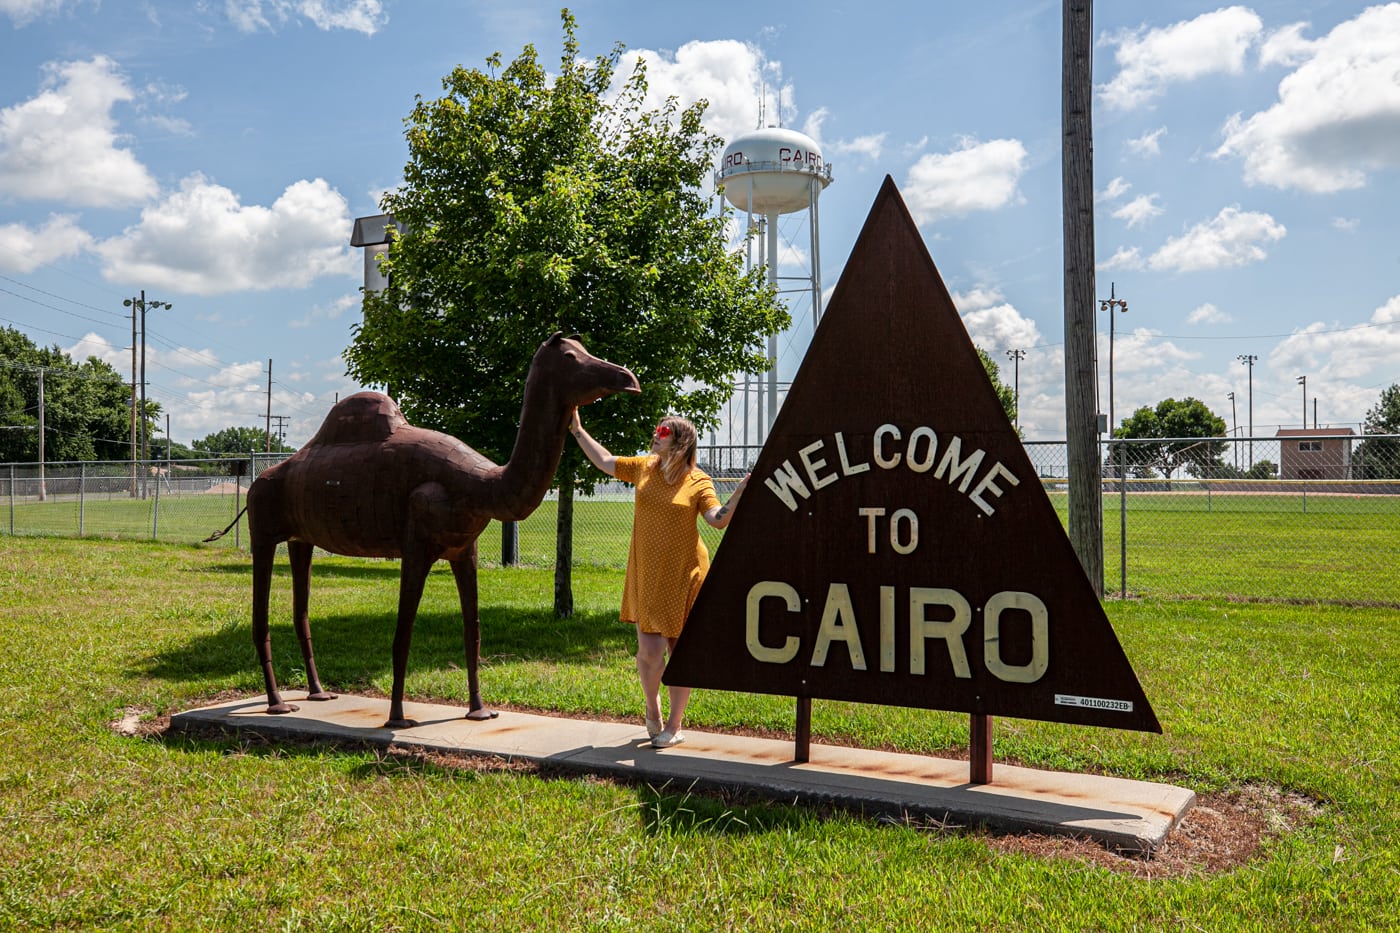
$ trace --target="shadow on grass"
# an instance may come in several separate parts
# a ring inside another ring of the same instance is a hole
[[[254,729],[232,730],[210,725],[196,725],[147,734],[172,750],[191,752],[217,751],[227,755],[249,755],[267,759],[322,759],[333,756],[364,758],[344,772],[359,782],[384,778],[410,780],[427,779],[474,782],[493,774],[510,774],[558,782],[595,782],[598,778],[568,767],[482,755],[454,754],[352,741],[265,735]],[[694,789],[671,783],[661,786],[614,776],[606,779],[632,790],[640,829],[651,835],[693,835],[738,836],[794,831],[829,818],[842,808],[795,807],[736,790]]]
[[[567,619],[557,619],[551,610],[488,606],[481,609],[481,654],[484,664],[500,659],[548,661],[563,664],[593,663],[600,654],[631,653],[635,637],[631,627],[619,624],[614,613],[578,613]],[[393,608],[389,607],[382,615],[336,615],[311,619],[311,631],[318,672],[328,690],[355,691],[392,672]],[[169,681],[199,680],[258,673],[249,622],[193,636],[179,647],[156,654],[143,673],[147,676]],[[408,665],[409,673],[463,668],[466,659],[461,614],[422,612],[415,623]],[[282,687],[304,683],[306,671],[290,620],[270,625],[274,668]]]

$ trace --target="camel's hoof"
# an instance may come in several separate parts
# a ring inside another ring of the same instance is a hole
[[[417,726],[418,724],[415,720],[407,719],[389,719],[384,726],[385,729],[399,730],[409,729]]]
[[[474,721],[483,721],[493,719],[498,717],[498,712],[492,709],[482,708],[483,709],[470,710],[464,718]]]
[[[268,714],[277,715],[290,713],[298,710],[300,708],[297,705],[284,702],[276,704],[269,704],[267,711]]]
[[[323,691],[318,692],[307,695],[306,699],[312,701],[327,701],[337,699],[338,695],[334,693]]]

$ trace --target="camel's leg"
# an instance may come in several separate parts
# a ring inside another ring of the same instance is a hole
[[[472,720],[485,720],[497,717],[498,713],[484,706],[480,693],[479,680],[480,632],[478,603],[477,560],[477,544],[473,542],[468,552],[462,556],[449,562],[454,574],[462,610],[464,631],[464,642],[469,684],[469,710],[465,718]]]
[[[400,729],[414,727],[417,722],[404,718],[403,700],[407,663],[412,637],[412,631],[428,572],[435,559],[418,546],[405,547],[401,561],[401,579],[397,621],[392,651],[393,679],[389,720],[385,724],[386,728]]]
[[[283,702],[279,694],[274,673],[270,644],[269,619],[269,606],[272,572],[276,549],[276,542],[254,540],[251,544],[253,563],[253,591],[252,636],[256,654],[264,676],[268,702],[267,712],[271,714],[289,713],[297,709],[296,705]]]
[[[294,627],[299,641],[307,676],[308,701],[328,701],[336,698],[336,694],[325,691],[320,684],[314,658],[309,621],[309,594],[311,562],[314,548],[312,544],[303,541],[288,540],[288,549],[292,571]]]

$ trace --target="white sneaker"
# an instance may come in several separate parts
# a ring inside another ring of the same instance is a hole
[[[678,731],[673,733],[669,730],[664,730],[654,737],[651,741],[652,747],[659,749],[669,748],[683,743],[686,740],[684,734]]]

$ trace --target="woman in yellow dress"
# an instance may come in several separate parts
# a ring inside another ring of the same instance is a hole
[[[697,516],[716,528],[726,528],[749,478],[745,476],[725,506],[720,503],[711,478],[696,466],[697,432],[687,419],[665,416],[654,430],[650,452],[642,457],[616,457],[584,430],[575,409],[569,428],[586,456],[599,470],[636,487],[633,524],[620,618],[637,626],[637,670],[644,693],[646,726],[654,748],[667,748],[685,741],[680,729],[691,688],[668,685],[669,712],[663,723],[659,693],[667,652],[673,649],[709,566],[709,554],[698,533]]]

